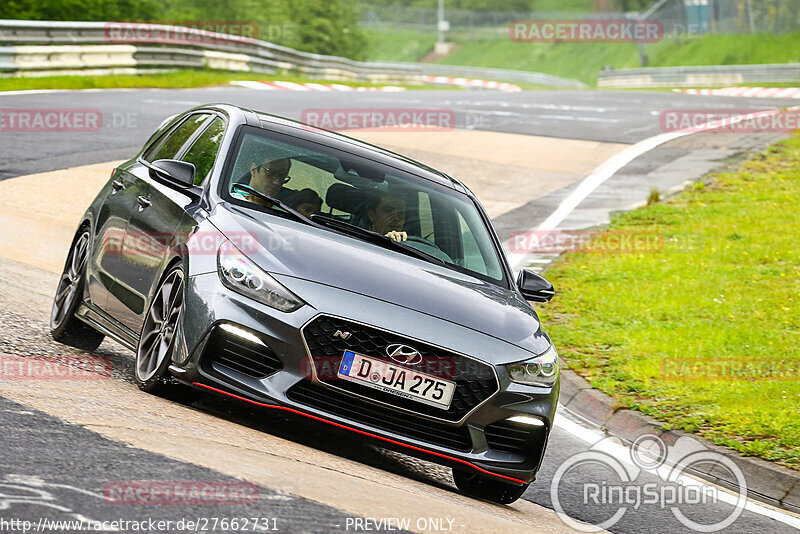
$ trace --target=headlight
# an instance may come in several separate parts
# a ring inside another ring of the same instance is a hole
[[[555,383],[558,377],[559,369],[558,355],[555,348],[552,344],[549,349],[541,355],[526,361],[507,365],[506,369],[512,381],[523,384],[545,387],[552,387]]]
[[[272,308],[285,312],[293,312],[304,305],[302,300],[257,266],[231,243],[227,241],[220,246],[217,257],[218,273],[223,284],[231,290],[258,301]]]

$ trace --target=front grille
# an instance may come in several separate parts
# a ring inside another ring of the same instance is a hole
[[[254,378],[263,378],[281,370],[283,366],[282,361],[266,346],[249,339],[244,338],[228,332],[217,326],[211,334],[209,341],[204,352],[203,362],[207,365],[214,364],[228,368]]]
[[[470,451],[472,447],[469,431],[465,426],[455,427],[383,407],[340,391],[304,380],[289,389],[287,393],[288,398],[299,403],[343,418],[424,442],[460,451]]]
[[[459,421],[472,410],[497,392],[499,386],[492,366],[476,360],[392,333],[333,317],[320,316],[304,327],[303,334],[317,372],[317,378],[321,381],[347,391],[397,407],[449,421]],[[388,345],[397,343],[406,344],[420,352],[422,360],[419,364],[406,367],[456,383],[456,387],[450,407],[446,410],[394,395],[365,386],[352,381],[338,379],[335,371],[346,349],[363,355],[397,364],[390,359],[385,350]],[[350,333],[346,340],[333,336],[338,331]]]
[[[487,443],[490,448],[497,451],[521,454],[527,457],[537,448],[541,446],[540,440],[544,438],[546,434],[544,427],[534,427],[506,420],[501,420],[487,426],[484,430]]]

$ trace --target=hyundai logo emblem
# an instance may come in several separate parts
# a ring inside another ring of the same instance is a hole
[[[415,348],[402,344],[391,344],[386,347],[386,354],[393,360],[398,363],[410,365],[416,365],[422,361],[422,356]]]

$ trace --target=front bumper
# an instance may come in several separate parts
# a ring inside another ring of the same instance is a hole
[[[473,469],[517,485],[534,480],[546,447],[558,397],[558,383],[551,389],[526,387],[509,381],[503,365],[488,365],[496,376],[497,392],[464,411],[446,418],[389,405],[343,391],[320,378],[302,333],[303,327],[321,315],[342,317],[390,331],[407,339],[413,331],[413,339],[448,347],[456,353],[469,354],[486,363],[482,355],[501,350],[511,354],[509,361],[529,359],[530,353],[466,328],[374,299],[324,286],[316,288],[315,298],[307,297],[308,291],[300,293],[313,304],[288,314],[274,310],[223,288],[215,272],[188,278],[183,334],[185,351],[176,351],[172,371],[181,382],[274,410],[287,411],[323,422],[409,454],[459,469]],[[219,356],[243,351],[243,359]],[[522,424],[508,419],[520,415],[528,416]],[[225,345],[232,336],[234,345]]]

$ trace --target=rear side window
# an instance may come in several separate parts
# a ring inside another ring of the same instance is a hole
[[[207,177],[211,170],[218,154],[225,129],[224,121],[220,118],[215,118],[211,123],[200,135],[181,159],[194,164],[196,169],[195,180],[195,185],[201,185]]]
[[[151,162],[161,159],[173,159],[186,142],[208,118],[209,114],[199,114],[191,116],[170,132],[166,137],[155,144],[144,157],[145,160]]]

